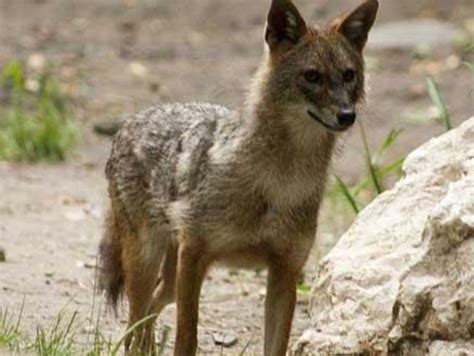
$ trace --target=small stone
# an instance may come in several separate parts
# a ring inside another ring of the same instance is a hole
[[[73,221],[75,222],[84,220],[86,217],[86,215],[83,209],[72,209],[63,213],[64,217],[68,220]]]
[[[425,97],[427,93],[426,92],[426,85],[423,83],[417,83],[409,87],[408,94],[408,99],[413,100],[419,99]]]
[[[212,337],[215,344],[215,345],[220,346],[227,347],[231,347],[237,344],[238,340],[238,339],[234,334],[219,332],[214,332],[213,334],[212,332]]]
[[[81,268],[91,269],[95,269],[97,267],[95,262],[94,262],[76,261],[76,267]]]
[[[149,88],[152,93],[156,93],[158,92],[160,88],[160,84],[157,82],[152,82],[149,84]]]
[[[96,325],[92,325],[91,324],[84,326],[81,328],[81,332],[85,334],[90,334],[96,331],[95,326]]]
[[[40,88],[40,84],[38,80],[32,79],[27,79],[25,82],[25,89],[30,92],[35,93],[39,92]]]
[[[84,268],[86,264],[84,261],[76,261],[76,267],[80,268]]]
[[[27,60],[27,64],[28,68],[34,71],[41,71],[45,68],[46,64],[46,60],[45,56],[39,53],[34,53],[29,56]]]
[[[77,30],[82,31],[86,29],[90,22],[87,18],[81,17],[77,18],[75,18],[72,22],[72,23],[76,28]]]
[[[120,31],[127,32],[133,32],[137,30],[137,24],[135,21],[131,20],[125,20],[120,23],[119,22],[119,27]]]
[[[99,122],[94,125],[94,131],[98,134],[108,136],[113,136],[119,130],[122,125],[123,121],[122,119],[114,119],[110,120]]]
[[[146,77],[148,73],[148,70],[146,66],[139,62],[131,62],[129,66],[129,69],[132,74],[137,77],[142,79]]]
[[[84,264],[84,268],[93,269],[95,269],[97,266],[95,262],[87,262],[85,263]]]
[[[6,262],[6,255],[5,251],[1,246],[0,248],[0,262]]]
[[[455,55],[450,55],[446,60],[446,64],[449,69],[454,69],[458,68],[461,64],[462,62],[459,56]]]

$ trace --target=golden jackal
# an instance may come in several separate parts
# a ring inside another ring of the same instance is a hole
[[[241,267],[268,267],[268,277],[265,310],[264,355],[282,355],[286,353],[295,304],[297,279],[315,239],[317,218],[332,153],[338,134],[350,128],[355,121],[357,105],[364,96],[363,49],[379,8],[377,0],[367,0],[351,13],[335,20],[326,27],[308,26],[290,0],[273,0],[268,17],[265,35],[266,49],[263,61],[252,83],[245,106],[238,111],[232,111],[220,106],[207,104],[169,104],[152,107],[129,118],[115,137],[111,154],[106,167],[111,202],[104,236],[100,245],[100,283],[114,306],[124,289],[129,301],[129,326],[150,315],[155,315],[125,340],[126,352],[154,352],[153,328],[156,317],[167,304],[177,301],[177,315],[175,355],[187,356],[196,354],[199,294],[208,267],[215,262]]]

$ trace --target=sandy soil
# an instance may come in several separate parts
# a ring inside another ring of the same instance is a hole
[[[108,0],[86,1],[62,0],[2,0],[0,4],[0,67],[15,57],[27,60],[37,53],[47,59],[63,84],[63,90],[73,98],[77,117],[83,130],[82,143],[63,165],[32,165],[0,163],[0,245],[6,249],[7,262],[0,264],[0,307],[19,310],[23,300],[25,304],[23,327],[32,333],[38,323],[48,325],[62,308],[71,311],[78,310],[80,323],[78,330],[86,343],[92,315],[100,314],[103,333],[116,337],[124,330],[125,312],[117,319],[103,312],[102,299],[92,297],[96,249],[100,236],[106,193],[103,169],[110,145],[109,139],[93,135],[92,126],[99,121],[113,119],[151,104],[166,101],[212,101],[236,107],[241,103],[245,86],[258,64],[262,49],[262,32],[268,1],[164,0]],[[370,89],[363,117],[372,145],[377,145],[392,127],[406,129],[390,157],[397,157],[408,152],[429,138],[444,131],[437,122],[414,123],[406,118],[431,106],[424,86],[426,74],[431,72],[439,79],[455,124],[474,113],[472,75],[454,59],[447,60],[455,51],[446,46],[435,50],[435,56],[419,65],[413,63],[413,50],[368,50]],[[238,335],[238,344],[222,353],[235,355],[249,343],[247,353],[261,354],[265,273],[214,270],[206,281],[202,297],[200,321],[200,350],[202,354],[220,354],[221,349],[214,345],[211,334],[218,329]],[[461,28],[473,26],[471,0],[451,1],[447,0],[384,2],[379,22],[409,18],[434,17],[450,21]],[[364,169],[359,133],[355,131],[345,138],[345,153],[336,159],[334,170],[350,182],[356,181]],[[314,20],[327,20],[341,9],[349,9],[357,0],[299,0],[302,11]],[[319,234],[326,240],[335,241],[348,222],[325,209]],[[293,331],[294,338],[309,324],[305,295],[300,295]],[[174,325],[174,307],[168,307],[160,321],[160,327]],[[309,282],[315,273],[316,257],[315,252],[307,266]]]

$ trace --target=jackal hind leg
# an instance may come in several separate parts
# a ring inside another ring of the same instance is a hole
[[[148,313],[149,316],[153,315],[152,319],[146,323],[145,334],[145,339],[154,339],[154,331],[155,321],[165,307],[175,301],[177,260],[177,245],[170,241],[167,248],[166,255],[160,270],[160,274],[158,284],[153,292]]]
[[[160,236],[154,229],[146,228],[140,228],[136,235],[128,239],[125,245],[123,262],[124,260],[125,288],[129,303],[129,311],[128,326],[127,330],[134,328],[126,337],[124,341],[126,354],[153,354],[155,345],[154,343],[153,324],[156,318],[152,318],[134,327],[138,323],[150,315],[150,307],[154,291],[158,282],[159,270],[163,260],[167,247],[168,240],[166,236]]]

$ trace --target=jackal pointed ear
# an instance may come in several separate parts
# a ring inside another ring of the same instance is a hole
[[[375,21],[379,5],[377,0],[366,0],[365,2],[344,18],[335,24],[337,30],[342,34],[360,51],[362,51],[367,41],[369,32]]]
[[[271,7],[268,15],[265,35],[265,39],[272,51],[278,48],[288,48],[297,43],[300,38],[306,33],[307,29],[306,24],[296,7],[290,0],[272,0]]]

